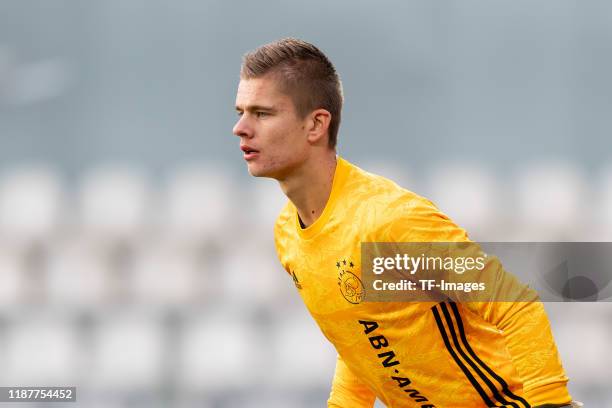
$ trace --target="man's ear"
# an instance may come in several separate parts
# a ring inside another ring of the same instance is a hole
[[[331,119],[331,113],[324,109],[316,109],[309,115],[310,121],[309,119],[308,141],[313,144],[317,144],[323,142],[327,144],[327,139],[328,131]]]

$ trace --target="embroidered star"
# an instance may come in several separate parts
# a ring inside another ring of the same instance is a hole
[[[337,268],[340,268],[340,262],[337,262],[336,264]]]
[[[349,263],[349,265],[351,268],[355,266],[354,265],[352,261]]]
[[[343,262],[343,265],[346,265],[346,260],[341,261]]]

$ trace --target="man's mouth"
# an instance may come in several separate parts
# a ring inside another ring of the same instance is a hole
[[[241,146],[241,150],[244,152],[243,156],[245,160],[250,160],[256,157],[256,156],[259,152],[259,151],[251,147],[247,146]]]

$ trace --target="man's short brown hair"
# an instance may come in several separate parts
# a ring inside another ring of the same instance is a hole
[[[243,79],[257,78],[269,74],[275,75],[278,79],[281,90],[292,98],[298,114],[302,119],[313,110],[323,108],[331,113],[328,144],[332,149],[336,146],[338,130],[340,125],[343,97],[341,81],[332,63],[318,48],[307,42],[293,38],[286,38],[262,46],[244,55],[240,74]]]

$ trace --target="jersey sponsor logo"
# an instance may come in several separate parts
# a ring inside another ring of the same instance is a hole
[[[351,270],[355,266],[353,262],[349,260],[344,259],[336,262],[336,267],[338,271],[338,284],[340,288],[340,291],[343,296],[349,303],[358,304],[363,301],[365,294],[365,289],[359,277],[354,274]]]
[[[293,272],[292,270],[291,274],[293,279],[293,281],[297,289],[302,289],[302,286],[297,277],[294,270]]]
[[[409,378],[402,373],[402,369],[400,361],[396,359],[396,353],[392,350],[386,350],[390,347],[389,342],[384,335],[377,333],[373,333],[380,327],[376,321],[357,320],[364,328],[364,333],[367,337],[370,344],[374,350],[382,351],[376,355],[380,360],[381,365],[385,368],[389,369],[388,371],[390,379],[395,382],[398,387],[412,399],[415,403],[419,403],[418,407],[423,408],[435,408],[435,405],[424,396],[417,389],[408,386],[413,382]]]

